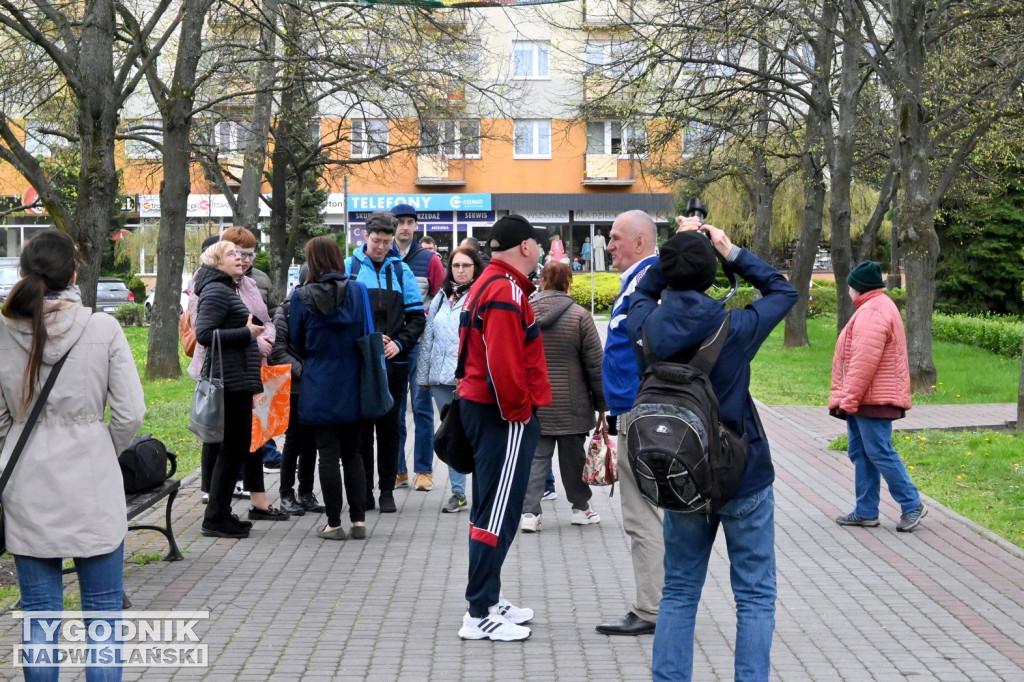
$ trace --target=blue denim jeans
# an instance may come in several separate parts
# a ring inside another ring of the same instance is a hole
[[[121,612],[123,600],[123,561],[124,543],[111,553],[92,557],[74,559],[79,581],[82,611]],[[63,611],[63,587],[62,560],[58,558],[39,558],[15,555],[23,611]],[[122,679],[122,669],[118,667],[86,667],[86,679],[90,682],[115,682]],[[60,671],[59,667],[27,667],[22,668],[27,682],[57,682]],[[42,622],[32,619],[29,638],[23,637],[23,644],[48,644]],[[109,619],[86,619],[86,626],[95,621],[110,622],[109,637],[94,639],[89,633],[87,640],[90,645],[113,641],[114,622]],[[55,621],[47,619],[48,627]]]
[[[848,454],[855,468],[856,515],[870,519],[879,517],[880,478],[884,477],[890,493],[895,501],[900,505],[903,515],[913,511],[921,506],[920,494],[910,478],[905,465],[891,444],[892,430],[892,420],[848,415],[846,420],[848,437]]]
[[[404,474],[408,472],[405,455],[407,429],[406,422],[406,408],[408,396],[411,393],[414,416],[415,439],[414,448],[414,473],[433,473],[433,456],[434,414],[430,391],[421,391],[416,382],[417,361],[420,348],[417,344],[409,354],[409,390],[402,393],[399,410],[399,435],[398,474]]]
[[[775,623],[776,575],[774,509],[774,489],[770,486],[754,495],[731,500],[716,514],[705,515],[668,512],[664,513],[665,567],[665,584],[660,605],[654,642],[652,667],[653,679],[659,682],[689,682],[693,677],[693,652],[696,615],[711,553],[719,525],[724,529],[730,563],[730,578],[737,611],[737,624],[734,677],[738,681],[760,681],[770,679],[770,653]],[[698,679],[705,679],[711,676],[705,671]]]
[[[455,385],[431,385],[429,393],[433,399],[438,411],[451,402],[455,397]],[[453,494],[465,495],[466,488],[467,476],[454,470],[449,467],[449,477]]]

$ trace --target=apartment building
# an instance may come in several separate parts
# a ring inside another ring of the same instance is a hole
[[[576,255],[593,229],[607,234],[616,215],[628,209],[643,209],[667,226],[673,202],[671,189],[653,175],[647,139],[649,121],[621,120],[612,110],[581,121],[577,116],[580,103],[601,93],[620,44],[617,38],[629,13],[615,0],[580,0],[552,5],[438,10],[440,18],[478,52],[479,78],[502,85],[509,95],[502,103],[478,99],[458,88],[444,94],[444,110],[423,120],[386,118],[370,107],[324,104],[310,127],[311,135],[343,135],[347,142],[332,147],[331,153],[376,160],[344,167],[347,177],[334,168],[321,181],[328,194],[323,221],[358,243],[362,238],[362,226],[369,213],[404,201],[420,208],[421,231],[434,237],[443,252],[468,235],[484,241],[495,218],[514,211],[562,236],[568,253]],[[128,140],[119,149],[123,165],[124,207],[132,216],[128,226],[158,223],[160,167],[151,147]],[[189,223],[211,229],[231,224],[229,204],[196,168],[192,174],[193,193],[188,204]],[[239,156],[248,136],[243,115],[217,123],[213,130],[223,154]],[[12,253],[32,229],[47,224],[46,215],[9,217],[6,251]],[[10,169],[0,167],[0,194],[9,202],[22,201],[31,188]],[[146,120],[146,106],[135,103],[132,122],[159,135],[159,120]],[[143,254],[143,274],[155,274],[156,254]]]

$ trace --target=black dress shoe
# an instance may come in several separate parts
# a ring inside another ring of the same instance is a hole
[[[322,513],[326,511],[325,505],[321,504],[313,493],[308,493],[298,495],[298,502],[304,510],[313,513]]]
[[[293,495],[283,495],[280,500],[280,506],[281,510],[286,512],[291,515],[296,516],[301,516],[305,514],[305,509],[296,499]]]
[[[379,498],[379,509],[381,513],[393,513],[397,512],[397,507],[391,491],[383,491]]]
[[[237,515],[232,513],[231,518],[234,524],[240,528],[247,531],[253,527],[253,523],[251,521],[245,520],[240,519]]]
[[[249,530],[241,528],[234,524],[233,520],[228,520],[216,522],[212,522],[204,519],[201,528],[201,534],[205,536],[212,537],[240,539],[249,537]]]
[[[633,636],[647,634],[653,634],[655,631],[656,623],[644,620],[632,612],[628,612],[625,616],[615,622],[600,624],[595,628],[598,633],[609,635],[626,635]]]

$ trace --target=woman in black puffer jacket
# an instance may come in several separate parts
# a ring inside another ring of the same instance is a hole
[[[210,499],[205,512],[201,533],[208,536],[236,538],[247,537],[252,523],[238,520],[231,512],[231,497],[239,471],[250,450],[252,419],[252,397],[263,390],[259,350],[255,340],[263,331],[262,321],[254,321],[238,294],[237,281],[246,267],[233,243],[222,241],[209,247],[201,256],[202,265],[196,273],[193,287],[199,298],[198,310],[195,327],[197,342],[208,349],[203,371],[204,376],[224,377],[224,437],[214,467],[210,488]],[[221,351],[220,357],[214,347],[214,335],[218,335]]]

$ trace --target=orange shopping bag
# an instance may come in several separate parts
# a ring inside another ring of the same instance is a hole
[[[288,426],[290,409],[291,365],[268,365],[261,368],[264,391],[254,397],[251,444],[250,451],[255,452],[271,439],[284,434]]]

